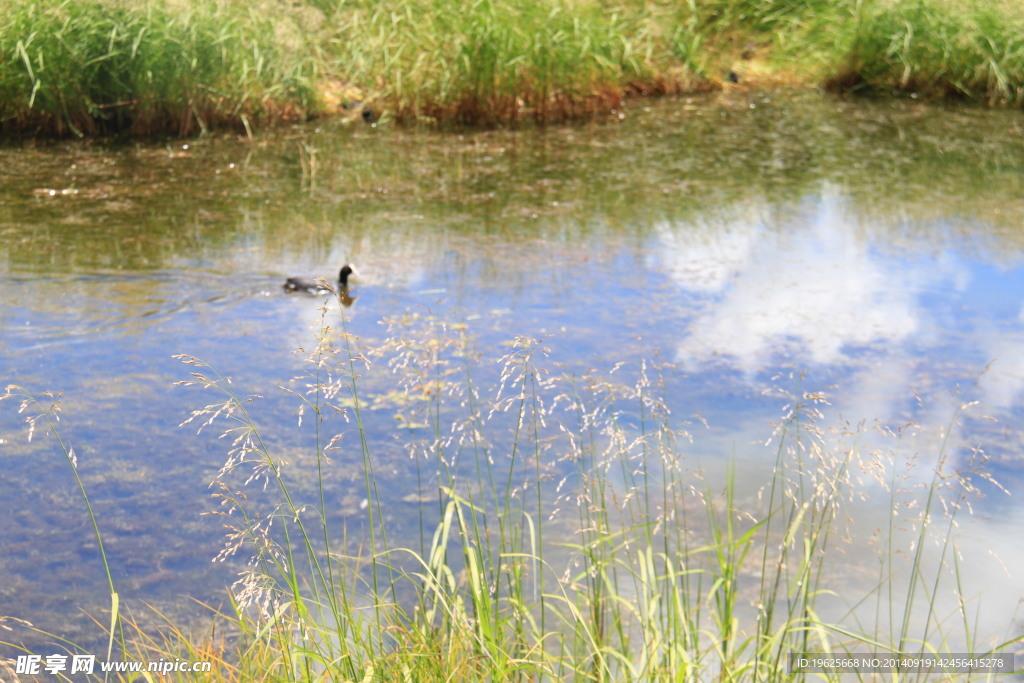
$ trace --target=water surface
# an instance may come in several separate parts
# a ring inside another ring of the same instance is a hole
[[[285,275],[334,275],[343,262],[355,262],[361,273],[346,329],[370,345],[389,336],[381,320],[411,312],[466,325],[481,359],[481,380],[497,379],[496,361],[516,334],[543,339],[553,368],[638,373],[641,359],[664,365],[665,401],[693,438],[686,452],[712,473],[732,458],[743,463],[737,487],[752,501],[774,464],[774,450],[764,445],[794,393],[824,390],[823,425],[881,422],[907,428],[891,449],[918,453],[926,466],[944,454],[965,466],[976,446],[992,459],[986,466],[1012,495],[1021,489],[1024,379],[1024,127],[1018,113],[896,102],[845,101],[821,96],[731,92],[714,97],[633,104],[625,119],[535,130],[446,133],[320,124],[258,138],[139,144],[72,143],[10,145],[0,150],[0,376],[36,392],[63,391],[61,430],[74,449],[125,601],[151,604],[187,622],[198,610],[184,595],[221,604],[239,565],[210,562],[224,544],[207,486],[225,459],[226,443],[177,425],[212,398],[172,385],[188,375],[174,354],[196,355],[232,379],[240,394],[261,394],[254,413],[272,447],[298,461],[308,456],[311,440],[297,420],[298,400],[280,387],[301,391],[304,353],[314,345],[320,300],[281,292]],[[0,403],[0,576],[0,611],[83,643],[94,630],[82,613],[106,609],[105,583],[83,503],[53,438],[38,433],[31,443],[13,402]],[[1024,558],[1012,538],[1024,519],[1018,498],[986,485],[964,547],[985,613],[984,634],[1012,629]],[[379,478],[399,537],[416,538],[415,479],[395,421],[395,403],[382,400],[365,412]],[[340,519],[358,515],[363,495],[354,456],[338,458],[330,485]],[[979,402],[958,418],[958,405]]]

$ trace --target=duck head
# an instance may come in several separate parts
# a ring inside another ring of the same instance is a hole
[[[359,276],[353,265],[345,264],[341,269],[339,275],[339,283],[343,288],[348,286],[348,278],[353,275]]]

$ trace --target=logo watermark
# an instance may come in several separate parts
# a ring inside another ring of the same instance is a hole
[[[212,662],[183,660],[179,659],[169,660],[162,659],[146,663],[139,661],[97,661],[95,655],[79,655],[54,654],[45,656],[39,655],[19,655],[16,660],[15,674],[40,675],[44,673],[55,675],[92,674],[97,672],[108,673],[154,673],[158,674],[211,672]]]

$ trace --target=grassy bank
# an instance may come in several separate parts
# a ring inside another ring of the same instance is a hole
[[[0,18],[0,123],[4,130],[56,135],[105,133],[125,130],[137,134],[165,132],[187,135],[226,125],[244,126],[252,121],[300,117],[315,111],[314,62],[301,51],[295,55],[277,38],[272,17],[203,0],[174,7],[161,3],[124,4],[68,0],[13,0],[5,4]]]
[[[518,338],[498,361],[481,359],[465,326],[413,314],[390,322],[390,339],[371,348],[328,326],[326,314],[297,397],[312,444],[309,456],[288,462],[268,447],[258,427],[259,401],[235,394],[233,384],[197,358],[182,357],[201,403],[186,424],[226,436],[229,450],[214,483],[215,518],[227,531],[223,553],[251,558],[231,593],[231,608],[198,636],[175,624],[159,632],[138,627],[118,610],[117,577],[111,577],[113,659],[214,662],[210,674],[170,676],[169,680],[278,681],[499,681],[818,680],[817,674],[789,673],[788,656],[794,652],[1005,650],[1023,637],[983,645],[972,619],[956,607],[965,599],[955,531],[985,473],[968,466],[949,472],[946,453],[933,454],[939,469],[922,479],[907,460],[862,445],[866,433],[844,426],[833,433],[820,423],[825,395],[794,393],[771,439],[775,473],[755,495],[741,494],[730,474],[706,475],[693,460],[687,432],[667,407],[663,391],[673,368],[650,365],[572,373],[556,365],[538,340]],[[400,495],[417,503],[420,535],[398,539],[394,491],[386,494],[362,416],[370,405],[393,410],[417,485]],[[858,499],[876,497],[889,516],[876,533],[876,584],[861,597],[844,588],[845,621],[822,617],[836,597],[834,582],[851,554],[870,552],[848,536]],[[363,511],[339,517],[334,461],[359,464]],[[39,430],[57,427],[49,411],[12,386],[7,393]],[[959,598],[952,610],[940,597],[950,591]],[[70,446],[58,443],[71,464]]]
[[[702,37],[695,29],[696,15],[684,5],[674,7],[634,4],[610,8],[599,2],[557,0],[501,2],[482,0],[453,12],[443,0],[411,0],[400,3],[339,3],[327,24],[334,28],[328,50],[335,70],[361,84],[379,83],[378,97],[399,117],[475,123],[496,123],[528,118],[546,120],[617,111],[627,95],[672,93],[714,87],[705,72]]]
[[[1019,5],[996,3],[913,2],[907,1],[878,5],[867,3],[857,7],[853,15],[852,30],[835,64],[829,67],[825,82],[829,87],[847,91],[908,92],[930,97],[949,97],[971,101],[1019,106],[1024,104],[1024,12]]]
[[[480,0],[455,10],[439,0],[397,0],[381,3],[358,0],[307,0],[303,2],[217,3],[210,0],[152,0],[132,4],[116,0],[10,0],[0,16],[0,129],[45,135],[86,134],[114,132],[191,134],[224,125],[251,131],[253,126],[338,113],[375,120],[381,113],[404,119],[495,125],[525,119],[547,121],[619,111],[625,97],[715,89],[738,77],[741,86],[773,84],[825,85],[842,90],[901,91],[1020,105],[1024,84],[1024,12],[1016,4],[935,0],[791,0],[768,3],[739,0],[608,4],[597,0]]]

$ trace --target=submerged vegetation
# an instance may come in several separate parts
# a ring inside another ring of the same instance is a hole
[[[148,0],[137,4],[108,0],[9,0],[0,15],[0,130],[60,135],[115,132],[192,134],[225,125],[252,132],[253,125],[342,112],[375,120],[382,110],[399,119],[485,124],[558,119],[619,111],[626,96],[714,90],[724,83],[824,85],[843,90],[902,91],[1013,105],[1024,104],[1024,13],[1017,4],[931,0],[807,0],[793,1],[721,0],[608,4],[597,0],[479,0],[455,10],[439,0],[306,0],[297,2],[219,3],[208,0]]]
[[[770,439],[775,474],[755,495],[739,492],[730,472],[706,473],[692,453],[685,424],[667,408],[664,395],[672,367],[647,363],[575,373],[552,362],[540,340],[518,337],[495,363],[480,356],[467,326],[412,313],[391,321],[389,338],[372,348],[329,324],[325,306],[298,399],[303,424],[312,437],[310,454],[286,459],[268,445],[258,427],[258,399],[236,394],[233,383],[198,358],[182,356],[192,378],[183,384],[216,394],[214,403],[194,411],[183,425],[222,432],[230,451],[212,486],[227,536],[220,560],[239,554],[251,557],[231,592],[231,609],[213,615],[214,628],[197,634],[175,624],[159,631],[138,627],[130,613],[120,613],[113,579],[109,640],[128,661],[213,661],[203,680],[245,681],[818,680],[819,674],[791,670],[792,653],[1009,651],[1024,635],[993,641],[976,632],[960,567],[957,529],[986,476],[980,454],[933,453],[934,473],[923,475],[893,447],[877,446],[862,425],[821,425],[825,394],[796,392]],[[418,486],[404,498],[416,506],[418,532],[397,534],[404,514],[388,508],[363,414],[370,406],[392,410]],[[876,532],[873,550],[851,546],[851,525],[863,500],[889,513]],[[875,554],[875,586],[862,596],[836,588],[836,571]],[[340,512],[337,462],[358,463],[360,512]],[[18,400],[30,423],[56,428],[51,412],[15,386],[3,398]],[[57,440],[74,467],[71,447]],[[882,429],[887,438],[901,439],[900,432]],[[170,680],[196,680],[180,672]]]

